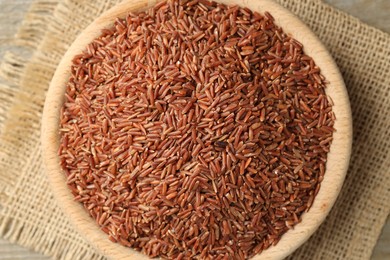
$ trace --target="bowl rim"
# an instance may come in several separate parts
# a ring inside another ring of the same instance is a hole
[[[271,0],[216,0],[218,2],[230,5],[238,5],[247,7],[262,14],[267,11],[274,17],[275,23],[294,38],[303,44],[305,53],[313,58],[328,82],[326,93],[333,101],[334,105],[332,109],[336,116],[333,138],[326,166],[326,172],[319,191],[310,210],[302,215],[302,221],[284,234],[278,244],[267,249],[252,259],[282,259],[292,253],[308,239],[322,223],[334,204],[342,186],[348,168],[352,143],[352,118],[348,94],[341,75],[334,61],[328,51],[317,37],[302,21],[289,11]],[[147,259],[147,256],[137,251],[110,241],[107,236],[92,219],[80,203],[76,202],[66,184],[66,178],[60,166],[58,154],[59,140],[59,120],[60,110],[64,100],[65,86],[70,74],[70,68],[73,57],[83,51],[88,43],[100,35],[102,29],[111,26],[116,17],[124,17],[127,13],[144,11],[153,6],[161,0],[126,0],[103,13],[94,21],[77,37],[63,57],[58,66],[53,77],[48,90],[43,112],[41,134],[42,153],[45,170],[55,197],[63,211],[72,224],[86,240],[104,255],[112,259],[124,259],[134,257],[138,259]]]

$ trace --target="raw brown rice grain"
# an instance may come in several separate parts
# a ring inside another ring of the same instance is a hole
[[[59,154],[70,191],[85,208],[111,241],[139,250],[150,256],[173,259],[188,258],[243,259],[251,257],[278,243],[282,235],[299,222],[303,213],[310,209],[324,177],[326,158],[331,144],[335,117],[332,111],[333,103],[325,93],[325,80],[312,58],[304,54],[304,47],[275,24],[272,15],[267,12],[262,15],[248,9],[201,0],[186,1],[171,0],[160,2],[148,11],[136,14],[130,13],[123,19],[117,18],[113,27],[103,30],[101,35],[87,46],[84,52],[74,58],[70,77],[66,87],[65,101],[61,110]]]

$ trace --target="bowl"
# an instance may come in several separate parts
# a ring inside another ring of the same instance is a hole
[[[326,93],[334,102],[333,110],[336,117],[335,124],[335,129],[326,167],[326,172],[319,191],[310,210],[302,215],[302,221],[284,234],[278,244],[267,249],[253,259],[281,259],[289,255],[307,240],[316,230],[324,220],[332,207],[341,189],[348,167],[351,150],[352,134],[351,111],[347,92],[341,75],[333,59],[321,42],[306,25],[290,12],[271,0],[260,0],[256,1],[244,0],[218,0],[218,2],[230,5],[234,4],[249,8],[260,13],[267,11],[275,18],[275,24],[281,26],[286,33],[291,35],[303,44],[305,53],[312,57],[329,83],[326,89]],[[66,215],[79,233],[101,253],[111,259],[148,258],[139,252],[110,241],[107,235],[100,229],[80,203],[76,202],[74,198],[66,184],[66,178],[60,165],[59,157],[57,153],[59,145],[59,128],[60,110],[64,100],[65,87],[69,77],[72,60],[75,55],[81,53],[90,42],[100,35],[102,29],[111,26],[117,17],[123,17],[129,12],[136,12],[143,11],[154,5],[156,1],[146,0],[125,0],[100,16],[77,37],[60,62],[51,82],[47,95],[43,113],[41,138],[44,164],[49,181],[56,199]]]

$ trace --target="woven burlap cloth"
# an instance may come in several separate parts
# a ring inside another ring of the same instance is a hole
[[[13,44],[32,54],[27,60],[18,53],[7,53],[2,61],[0,73],[3,82],[0,87],[0,236],[14,242],[58,259],[105,259],[94,248],[84,241],[64,216],[52,196],[55,191],[51,189],[43,172],[40,145],[40,120],[46,92],[55,68],[68,47],[78,34],[95,18],[118,2],[118,0],[35,0]],[[390,170],[390,35],[368,26],[356,19],[325,4],[318,0],[278,0],[278,2],[299,16],[319,37],[327,47],[336,61],[345,79],[352,105],[354,134],[352,159],[346,180],[338,200],[324,223],[311,239],[293,254],[292,259],[368,259],[371,254],[390,209],[389,201]]]

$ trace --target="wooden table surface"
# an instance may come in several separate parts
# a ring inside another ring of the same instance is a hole
[[[323,0],[326,2],[338,8],[359,18],[366,23],[390,33],[390,0]],[[18,27],[23,19],[25,13],[28,9],[30,4],[33,0],[0,0],[0,61],[6,51],[10,50],[9,44]],[[0,260],[16,260],[20,259],[45,260],[50,258],[34,252],[9,242],[0,238]],[[388,219],[376,246],[371,260],[381,260],[390,259],[390,222]]]

